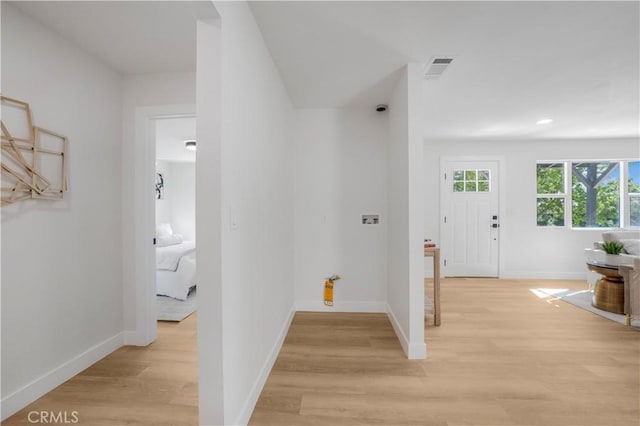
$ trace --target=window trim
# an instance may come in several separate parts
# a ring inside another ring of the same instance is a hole
[[[629,163],[640,161],[638,158],[626,158],[622,159],[579,159],[547,160],[537,160],[535,173],[536,179],[536,212],[535,216],[537,219],[537,198],[564,198],[564,225],[538,225],[536,219],[536,228],[569,228],[572,230],[606,230],[629,229],[640,229],[640,226],[630,226],[630,195],[640,195],[640,193],[629,193],[628,178],[629,180]],[[619,227],[573,227],[573,218],[572,164],[575,163],[595,163],[601,163],[607,162],[612,163],[618,163],[620,186],[620,208]],[[563,164],[564,178],[564,192],[556,194],[539,194],[537,191],[537,164]]]

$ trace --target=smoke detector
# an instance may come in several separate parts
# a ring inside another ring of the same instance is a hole
[[[425,79],[435,79],[440,77],[452,62],[454,58],[450,57],[439,56],[435,57],[432,57],[425,67],[424,76]]]

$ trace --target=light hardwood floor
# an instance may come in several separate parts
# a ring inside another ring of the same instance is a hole
[[[77,411],[78,425],[198,425],[198,410],[196,313],[179,323],[158,322],[158,340],[147,347],[123,347],[74,377],[3,422],[2,425],[34,424],[29,422],[29,411],[67,412],[67,420],[73,420],[72,412]],[[32,414],[31,419],[38,419],[38,414]]]
[[[640,333],[560,301],[537,298],[530,288],[586,288],[585,282],[472,279],[447,279],[442,282],[442,327],[426,326],[428,360],[407,361],[386,315],[298,313],[251,419],[250,425],[559,425],[639,426]]]
[[[585,282],[472,279],[447,279],[442,282],[442,327],[433,327],[431,315],[426,330],[428,360],[407,360],[385,314],[297,313],[284,345],[252,415],[250,425],[551,425],[638,426],[640,393],[640,333],[560,301],[539,298],[529,290],[536,287],[586,289]],[[186,321],[159,328],[160,340],[147,348],[124,347],[31,405],[2,424],[26,424],[29,410],[78,410],[81,425],[112,424],[197,425],[197,375],[194,315]]]

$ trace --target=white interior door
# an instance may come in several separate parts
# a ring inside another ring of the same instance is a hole
[[[498,277],[498,272],[500,219],[499,214],[499,162],[494,160],[470,161],[447,160],[443,163],[442,184],[441,188],[442,200],[442,243],[444,275],[450,276]]]

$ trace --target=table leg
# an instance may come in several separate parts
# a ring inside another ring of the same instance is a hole
[[[440,269],[439,250],[436,250],[433,257],[434,265],[434,322],[435,326],[440,326],[441,322],[440,301]]]

